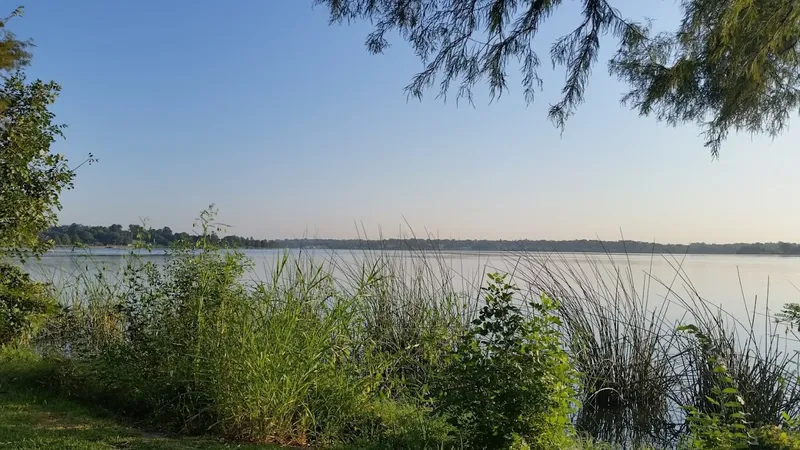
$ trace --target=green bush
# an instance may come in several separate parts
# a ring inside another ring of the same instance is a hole
[[[18,268],[8,264],[0,263],[0,345],[6,345],[16,341],[27,341],[40,328],[47,318],[57,310],[58,304],[47,285],[32,281],[29,275]]]
[[[752,431],[752,440],[749,447],[750,450],[800,450],[800,435],[796,432],[784,430],[776,426],[763,426]]]
[[[739,432],[732,430],[728,427],[722,426],[717,423],[712,426],[705,425],[699,426],[695,425],[680,447],[683,450],[703,450],[708,449],[731,450],[800,450],[800,436],[797,432],[785,430],[777,426],[764,426],[747,430],[744,436]]]
[[[346,447],[368,450],[395,450],[452,449],[460,447],[454,438],[455,430],[444,418],[433,415],[430,409],[410,402],[400,402],[383,399],[374,401],[367,410],[367,421],[362,425],[363,429],[362,437],[352,446]]]
[[[35,352],[30,347],[23,345],[7,345],[0,348],[0,394],[11,388],[27,388],[39,386],[40,382],[53,376],[55,372],[53,365],[44,360]]]
[[[520,448],[549,449],[564,447],[571,443],[571,426],[568,416],[572,409],[576,379],[565,352],[561,346],[560,321],[556,315],[557,304],[544,294],[540,300],[529,302],[530,309],[526,315],[515,303],[513,296],[516,288],[505,281],[505,275],[489,274],[489,283],[484,295],[485,305],[473,322],[473,326],[461,339],[436,387],[436,398],[439,410],[448,416],[461,434],[461,438],[469,448],[482,449]]]

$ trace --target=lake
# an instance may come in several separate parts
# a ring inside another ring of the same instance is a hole
[[[623,273],[622,278],[633,277],[640,292],[649,290],[650,305],[654,307],[666,301],[675,302],[677,297],[687,297],[687,292],[694,291],[705,300],[741,320],[753,309],[754,300],[758,301],[757,310],[761,313],[778,311],[786,303],[800,301],[800,257],[737,255],[661,255],[639,254],[622,255],[584,254],[556,254],[512,252],[452,252],[436,253],[389,251],[372,251],[292,250],[290,254],[295,258],[300,254],[317,262],[335,265],[334,273],[339,276],[368,259],[374,259],[379,254],[405,265],[426,264],[434,268],[434,272],[440,275],[443,268],[451,274],[458,288],[473,289],[480,281],[484,272],[495,271],[513,273],[517,284],[525,288],[527,281],[540,275],[542,267],[562,269],[570,267],[588,274],[588,279],[594,279],[592,271],[600,273],[607,280],[613,279],[616,272]],[[28,260],[24,267],[38,279],[65,282],[78,273],[103,269],[109,273],[119,273],[132,252],[118,249],[55,249],[38,260]],[[280,250],[243,250],[244,254],[254,263],[248,277],[257,280],[266,280],[284,251]],[[166,262],[166,254],[161,250],[139,253],[140,258],[160,264]]]

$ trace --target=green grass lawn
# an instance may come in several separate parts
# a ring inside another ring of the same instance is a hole
[[[246,450],[277,450],[281,447],[262,445],[231,444],[203,438],[175,437],[141,431],[121,424],[114,419],[66,400],[39,394],[12,391],[0,393],[0,449],[29,450],[99,450],[114,449],[137,450],[191,450],[198,449],[221,450],[237,449]]]

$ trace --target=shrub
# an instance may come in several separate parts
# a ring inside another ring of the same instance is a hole
[[[464,335],[453,353],[436,389],[438,409],[449,416],[469,448],[483,449],[520,448],[547,449],[563,447],[569,443],[571,426],[568,417],[572,407],[576,377],[560,344],[561,335],[558,329],[561,320],[556,316],[557,304],[545,295],[529,303],[530,311],[526,316],[514,302],[513,295],[517,288],[505,281],[504,275],[489,274],[489,282],[484,295],[485,304],[473,322],[473,327]]]
[[[382,399],[374,401],[368,408],[369,419],[365,426],[362,438],[354,444],[354,448],[369,450],[398,450],[449,449],[460,448],[454,439],[455,431],[452,426],[442,417],[433,415],[430,409],[410,402],[400,402]]]
[[[53,365],[44,360],[35,352],[30,347],[22,345],[7,345],[0,348],[0,393],[6,392],[10,388],[29,388],[38,385],[43,380],[52,377],[55,371]]]
[[[755,450],[800,450],[800,435],[796,432],[784,430],[777,426],[764,426],[753,430],[752,434],[753,440],[750,445],[750,449]]]
[[[5,345],[17,341],[26,341],[38,330],[48,317],[57,310],[58,305],[47,285],[32,281],[29,275],[17,267],[7,264],[0,263],[0,345]]]

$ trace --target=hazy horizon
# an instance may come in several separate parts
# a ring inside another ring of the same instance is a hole
[[[563,135],[547,121],[547,107],[557,99],[564,72],[549,73],[543,63],[545,88],[527,108],[515,76],[509,84],[511,90],[491,105],[484,94],[476,97],[475,108],[437,100],[433,90],[421,102],[407,101],[402,89],[421,66],[407,45],[398,38],[383,56],[371,56],[363,45],[369,25],[328,26],[325,8],[311,8],[311,1],[247,1],[231,6],[213,1],[138,2],[37,3],[26,5],[25,15],[8,25],[20,38],[32,38],[37,46],[29,77],[56,80],[64,89],[54,108],[57,123],[67,123],[66,140],[54,146],[76,164],[92,152],[101,162],[80,169],[73,190],[64,194],[59,223],[95,225],[139,223],[144,216],[155,226],[189,232],[195,216],[212,202],[220,209],[219,221],[232,225],[231,234],[261,238],[301,237],[356,238],[363,223],[367,236],[401,237],[401,229],[448,239],[620,239],[665,243],[800,242],[800,212],[790,207],[800,195],[794,168],[800,167],[799,132],[793,128],[775,140],[734,135],[723,146],[720,161],[712,161],[696,126],[667,127],[618,105],[624,86],[608,76],[604,64],[613,49],[604,48],[589,84],[586,102],[568,124]],[[630,18],[654,17],[658,28],[676,23],[679,4],[623,0],[616,6]],[[539,36],[543,60],[557,28],[573,23],[575,4],[565,4]]]

